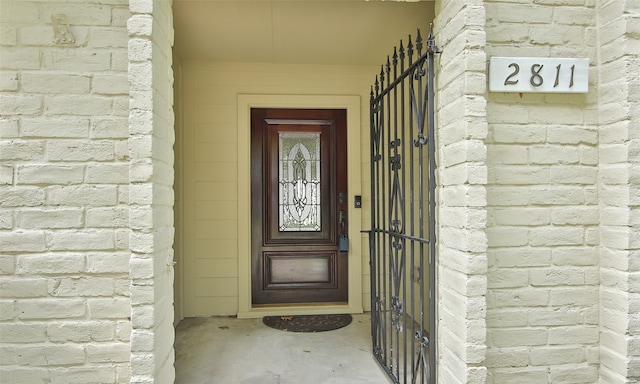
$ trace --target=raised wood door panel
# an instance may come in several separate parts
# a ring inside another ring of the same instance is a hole
[[[346,197],[346,110],[278,109],[251,109],[251,158],[252,166],[251,183],[252,205],[251,210],[252,232],[252,304],[271,304],[337,302],[347,301],[347,254],[338,251],[338,238],[343,228],[339,223],[340,211],[347,212]]]

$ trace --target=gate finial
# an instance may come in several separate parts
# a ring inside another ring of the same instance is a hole
[[[407,47],[407,52],[409,59],[409,64],[410,66],[413,61],[413,57],[412,59],[413,53],[413,46],[412,39],[411,35],[409,35]]]
[[[390,58],[391,57],[387,56],[386,70],[388,78],[387,77],[388,83],[391,81],[391,74],[390,76],[391,69],[391,65]],[[395,51],[395,48],[394,49]]]
[[[398,62],[398,51],[396,47],[394,47],[393,58],[394,75],[395,77],[396,71],[396,70]],[[402,40],[401,43],[402,45]]]

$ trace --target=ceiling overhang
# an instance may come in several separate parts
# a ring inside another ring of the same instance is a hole
[[[174,0],[175,53],[183,59],[232,62],[338,65],[379,65],[399,42],[410,34],[415,38],[417,27],[425,36],[433,15],[433,2],[419,2],[370,1],[350,0],[335,1],[323,0],[241,0],[231,1],[209,0]]]

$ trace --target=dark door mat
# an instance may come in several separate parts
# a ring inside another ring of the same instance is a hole
[[[286,316],[268,316],[263,318],[263,323],[268,326],[280,330],[294,332],[320,332],[338,329],[346,326],[350,324],[352,320],[352,316],[348,314],[339,314],[335,315],[308,315]]]

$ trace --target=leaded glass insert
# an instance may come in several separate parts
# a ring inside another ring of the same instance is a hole
[[[320,133],[302,132],[279,132],[279,231],[321,231],[320,188]]]

